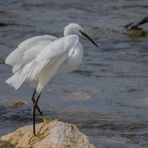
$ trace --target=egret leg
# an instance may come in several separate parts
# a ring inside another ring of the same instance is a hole
[[[38,111],[42,117],[43,119],[44,115],[40,109],[37,103],[36,107]],[[34,105],[35,101],[36,89],[35,89],[32,96],[32,101]]]
[[[37,137],[42,138],[40,137],[43,133],[44,134],[45,131],[41,133],[41,130],[46,123],[49,122],[48,119],[46,119],[44,115],[42,116],[44,123],[42,127],[41,128],[37,134],[36,131],[35,125],[36,119],[36,112],[37,104],[41,95],[41,93],[40,93],[35,101],[33,105],[33,134]]]
[[[36,135],[35,127],[36,115],[36,110],[38,101],[41,95],[41,93],[40,93],[35,101],[33,105],[33,134]]]
[[[48,120],[41,111],[38,105],[38,102],[41,95],[41,93],[38,95],[36,100],[35,101],[36,90],[35,90],[32,97],[33,103],[33,133],[36,137],[41,138],[41,137],[46,131],[46,130],[41,132],[42,128],[47,124],[51,122],[58,121],[56,120]],[[43,122],[44,122],[42,126],[36,134],[35,122],[36,124],[36,108],[42,116],[42,118]]]
[[[40,109],[37,103],[36,106],[36,107],[38,111],[42,117],[43,122],[49,123],[51,121],[49,120],[48,120]],[[33,105],[35,102],[36,89],[35,89],[33,93],[32,97]],[[39,99],[39,98],[38,97],[38,99]],[[38,104],[38,101],[37,102]]]
[[[35,117],[36,111],[35,104],[33,104],[33,134],[36,135],[35,128],[35,122],[36,118]]]
[[[36,107],[38,111],[42,117],[43,122],[47,122],[48,120],[40,109],[37,103],[36,106]],[[35,89],[33,93],[32,97],[33,105],[35,102],[36,89]]]

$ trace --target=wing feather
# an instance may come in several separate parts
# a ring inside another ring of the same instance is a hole
[[[55,63],[53,62],[58,59],[59,59],[63,62],[60,62],[61,65],[64,61],[63,59],[62,61],[61,56],[64,59],[69,56],[68,55],[68,54],[70,50],[70,49],[76,44],[74,43],[78,41],[78,37],[74,35],[70,36],[72,37],[65,37],[55,41],[45,48],[44,49],[34,60],[32,65],[32,69],[29,75],[29,78],[30,80],[37,79],[38,74],[49,64]]]
[[[56,40],[52,42],[42,49],[32,60],[27,63],[21,63],[21,65],[17,65],[17,63],[16,62],[13,68],[14,73],[15,74],[6,81],[6,82],[17,89],[26,81],[32,82],[38,80],[40,79],[37,79],[45,76],[41,75],[44,73],[45,75],[49,77],[49,79],[52,78],[57,71],[64,62],[69,55],[69,51],[74,47],[75,43],[79,40],[78,36],[74,35],[70,35]],[[50,74],[50,76],[45,73],[47,72],[51,73]],[[25,51],[28,52],[29,54],[29,51]],[[26,53],[25,55],[27,55]]]
[[[42,49],[49,45],[51,42],[57,39],[56,37],[48,35],[44,35],[42,36],[38,36],[30,38],[24,41],[20,44],[19,43],[18,48],[16,48],[13,52],[9,54],[5,61],[5,63],[13,66],[16,65],[23,65],[30,62],[31,61],[42,51]]]

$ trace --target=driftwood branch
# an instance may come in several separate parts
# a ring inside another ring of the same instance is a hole
[[[144,23],[148,23],[148,16],[145,16],[145,17],[141,19],[136,22],[131,22],[123,26],[124,28],[128,30],[133,30],[131,29],[137,28],[141,25],[146,24]]]

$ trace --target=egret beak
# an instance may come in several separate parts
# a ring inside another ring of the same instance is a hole
[[[88,39],[98,48],[100,47],[87,35],[87,34],[81,30],[80,29],[80,33]]]

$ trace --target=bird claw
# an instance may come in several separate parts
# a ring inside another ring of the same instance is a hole
[[[42,119],[44,123],[48,123],[49,120],[44,116],[42,116]]]
[[[30,145],[34,145],[36,142],[40,141],[45,138],[48,134],[47,135],[43,134],[45,133],[45,131],[41,133],[34,134],[30,137],[29,142]]]
[[[56,121],[59,121],[57,119],[51,120],[48,119],[44,116],[42,116],[42,118],[43,122],[48,124],[49,123]]]
[[[50,120],[48,119],[44,116],[42,117],[43,123],[38,132],[37,133],[32,135],[29,140],[29,144],[32,145],[38,141],[39,141],[45,138],[49,133],[48,134],[47,129],[42,130],[44,129],[42,128],[44,128],[46,124],[53,122],[58,121],[57,119],[53,120]]]
[[[47,132],[46,134],[47,129],[46,128],[43,132],[42,130],[47,123],[45,122],[44,121],[38,132],[37,133],[32,135],[29,140],[29,144],[32,145],[39,141],[40,141],[45,138],[48,134]]]

